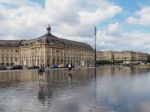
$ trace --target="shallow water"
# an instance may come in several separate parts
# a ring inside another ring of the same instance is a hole
[[[0,72],[0,112],[150,112],[150,68],[131,67],[133,68],[127,67],[101,67],[96,69],[94,68],[89,68],[75,69],[71,72],[68,72],[68,70],[54,70],[48,71],[43,75],[38,75],[35,70],[23,71],[4,72]]]

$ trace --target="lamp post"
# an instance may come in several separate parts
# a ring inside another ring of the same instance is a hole
[[[96,66],[96,39],[97,29],[96,26],[94,30],[95,38],[95,68]]]

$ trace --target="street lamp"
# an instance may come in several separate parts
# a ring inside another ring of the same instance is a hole
[[[96,66],[96,40],[97,28],[95,26],[94,30],[95,38],[95,68]]]

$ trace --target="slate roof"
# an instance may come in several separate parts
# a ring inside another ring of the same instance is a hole
[[[0,47],[19,47],[21,45],[21,41],[19,40],[0,40]]]
[[[26,40],[0,40],[0,47],[17,47],[26,45],[31,44],[36,42],[36,41],[49,44],[54,44],[63,45],[64,47],[77,48],[86,49],[93,50],[93,48],[89,45],[85,43],[74,41],[65,39],[59,38],[55,36],[50,34],[45,34],[47,35],[44,35],[40,37],[34,39]]]
[[[33,43],[37,41],[40,42],[50,44],[57,44],[65,46],[65,47],[76,48],[88,49],[93,50],[93,48],[88,44],[80,42],[70,40],[59,38],[53,35],[47,34],[46,35],[39,37],[38,38],[24,41],[23,40],[21,44],[24,45]]]

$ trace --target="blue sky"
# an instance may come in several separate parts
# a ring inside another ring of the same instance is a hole
[[[52,33],[57,36],[63,38],[85,42],[93,46],[94,44],[93,37],[94,39],[94,28],[96,25],[98,29],[97,36],[97,46],[99,50],[130,50],[146,52],[150,53],[150,43],[149,45],[150,37],[150,0],[0,0],[0,39],[29,39],[38,37],[45,34],[47,25],[50,24],[52,28]]]
[[[30,1],[38,4],[42,6],[42,8],[45,4],[45,0],[30,0]]]

